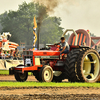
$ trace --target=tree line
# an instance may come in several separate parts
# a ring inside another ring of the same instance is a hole
[[[12,11],[6,12],[0,15],[0,30],[1,34],[3,32],[9,32],[13,35],[12,36],[10,40],[11,41],[13,41],[19,44],[21,42],[19,41],[24,42],[28,45],[32,45],[33,41],[33,19],[35,15],[36,17],[38,27],[37,25],[37,32],[39,29],[39,34],[40,36],[39,41],[40,39],[40,44],[53,43],[58,42],[63,32],[63,28],[60,26],[61,22],[61,18],[59,17],[50,17],[46,11],[47,8],[45,6],[41,5],[40,5],[37,3],[32,2],[27,4],[26,2],[23,2],[19,7],[17,11]]]

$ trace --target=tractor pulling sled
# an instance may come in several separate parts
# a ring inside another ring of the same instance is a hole
[[[18,44],[13,42],[9,41],[9,39],[11,36],[12,35],[8,32],[3,32],[2,36],[0,33],[0,50],[7,52],[7,51],[16,50],[14,49],[18,47]],[[11,66],[15,66],[15,67],[20,64],[23,64],[23,60],[21,59],[16,59],[18,58],[15,59],[11,58],[7,58],[7,59],[3,57],[2,58],[0,53],[0,70],[9,70],[9,68],[13,67]]]
[[[93,39],[97,39],[96,40],[100,39],[100,37],[90,37],[90,34],[86,31],[82,29],[75,31],[72,29],[67,29],[63,35],[64,36],[68,31],[72,31],[73,32],[69,38],[68,43],[70,45],[70,49],[68,53],[69,54],[64,54],[60,55],[59,46],[51,45],[49,45],[50,49],[48,50],[28,50],[23,52],[24,65],[18,65],[18,66],[13,68],[13,67],[9,69],[9,73],[12,74],[14,74],[16,80],[20,82],[23,82],[27,80],[28,76],[28,72],[32,72],[36,79],[41,82],[60,82],[64,79],[68,79],[69,82],[91,82],[89,83],[100,81],[100,59],[99,54],[100,44],[100,40],[96,43],[93,42]],[[86,45],[87,46],[82,46],[82,45],[85,41]]]

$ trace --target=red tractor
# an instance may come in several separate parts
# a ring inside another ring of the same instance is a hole
[[[82,29],[75,31],[71,29],[67,29],[63,35],[64,36],[67,32],[68,31],[73,31],[73,32],[68,41],[69,45],[70,45],[70,49],[68,53],[69,54],[64,54],[60,55],[59,46],[51,45],[49,45],[49,50],[37,50],[31,51],[33,50],[28,50],[23,52],[24,56],[23,58],[24,60],[24,65],[20,65],[16,67],[13,68],[13,67],[9,69],[10,74],[14,74],[16,80],[22,82],[26,81],[28,76],[28,72],[32,72],[36,79],[41,82],[52,82],[50,81],[60,82],[64,79],[68,79],[71,82],[95,82],[99,81],[100,71],[100,61],[99,53],[97,52],[99,48],[100,41],[99,41],[95,44],[92,39],[93,37],[91,38],[89,33],[86,31]],[[82,45],[85,41],[86,45],[87,46],[82,46]],[[98,39],[100,39],[99,36]],[[95,48],[97,49],[92,49]]]

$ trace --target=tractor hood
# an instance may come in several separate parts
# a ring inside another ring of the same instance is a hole
[[[32,56],[32,55],[35,56],[59,56],[60,54],[60,52],[58,51],[46,50],[32,50],[34,51],[30,50],[32,51],[28,50],[30,51],[25,51],[23,52],[24,56],[29,56],[27,55]]]
[[[60,55],[60,52],[58,51],[46,50],[36,50],[38,51],[33,51],[33,55],[42,56],[56,56]]]

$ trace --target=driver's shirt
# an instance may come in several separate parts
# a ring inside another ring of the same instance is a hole
[[[69,44],[67,42],[61,43],[60,41],[61,49],[64,49],[62,48],[66,46],[66,49],[64,50],[69,50]]]

